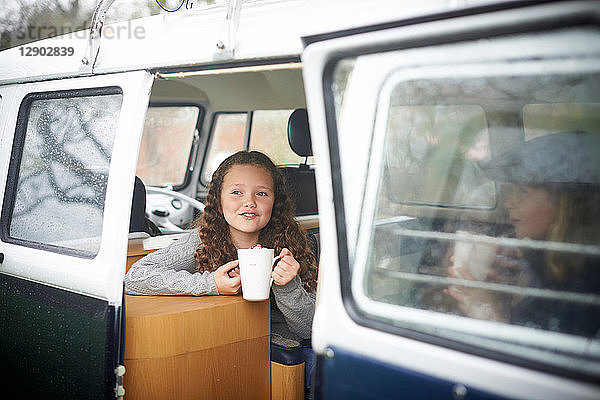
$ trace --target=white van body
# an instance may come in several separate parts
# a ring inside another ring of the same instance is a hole
[[[432,104],[453,107],[457,116],[469,104],[466,113],[486,122],[493,153],[509,144],[500,139],[507,126],[497,123],[502,96],[481,100],[481,92],[452,92],[453,82],[480,82],[482,76],[501,84],[503,76],[527,77],[581,74],[594,89],[600,72],[600,1],[286,1],[242,2],[173,12],[101,27],[100,39],[89,39],[98,32],[50,38],[0,52],[0,227],[1,353],[4,360],[0,375],[30,394],[44,397],[103,398],[120,397],[121,376],[115,372],[122,359],[123,287],[133,189],[146,115],[152,106],[197,106],[198,122],[183,183],[148,189],[148,211],[169,210],[164,232],[179,231],[193,219],[193,202],[206,199],[207,169],[219,116],[259,111],[307,109],[310,122],[319,213],[298,218],[317,222],[320,244],[318,295],[312,342],[318,361],[312,386],[316,398],[600,399],[600,337],[576,335],[468,317],[451,312],[408,304],[398,288],[406,282],[431,282],[448,288],[446,277],[405,270],[384,271],[372,261],[382,245],[377,224],[388,223],[379,215],[387,170],[390,111],[401,103],[399,88],[411,89],[416,108],[403,110],[409,114]],[[41,210],[26,199],[37,194],[41,202],[49,189],[43,182],[21,193],[29,153],[61,164],[54,152],[41,149],[47,131],[60,132],[62,143],[78,142],[82,169],[94,172],[93,194],[55,189],[56,196],[76,199],[76,209]],[[454,232],[411,227],[414,221],[435,217],[457,219],[467,213],[487,221],[501,221],[502,192],[492,185],[492,202],[451,205],[416,199],[392,199],[395,234],[430,240],[455,241]],[[89,123],[80,132],[97,132],[96,141],[68,138],[69,133],[37,122],[40,115],[63,117],[76,108]],[[556,94],[556,103],[585,103],[594,111],[599,103],[598,92],[569,96]],[[530,246],[515,238],[474,236],[470,239],[501,245]],[[556,249],[598,257],[599,243]],[[26,56],[35,49],[72,49],[72,56]],[[440,93],[430,99],[411,82],[428,82]],[[577,301],[598,308],[600,292],[582,294]],[[517,114],[537,98],[518,97],[519,107],[505,112]],[[240,147],[250,148],[250,121]],[[585,123],[600,133],[596,118],[585,116]],[[522,115],[512,128],[526,135]],[[175,198],[184,199],[184,206],[172,207]]]

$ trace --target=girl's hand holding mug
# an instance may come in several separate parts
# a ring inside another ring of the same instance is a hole
[[[504,321],[507,319],[505,311],[501,305],[503,300],[486,290],[477,288],[473,288],[462,286],[461,287],[453,285],[443,290],[445,294],[449,295],[456,301],[459,308],[465,315],[473,318],[496,321]],[[469,270],[455,266],[448,268],[449,276],[456,279],[475,280]]]
[[[293,256],[290,250],[286,248],[283,248],[279,255],[280,259],[277,263],[273,270],[271,275],[275,284],[279,286],[282,286],[288,283],[298,274],[300,267],[299,263]]]
[[[466,315],[474,318],[498,321],[505,321],[509,319],[510,313],[510,305],[512,297],[510,294],[478,288],[456,285],[444,289],[444,293],[456,300],[458,308]],[[486,273],[480,281],[515,286],[527,286],[529,279],[527,272],[528,266],[519,248],[502,246],[497,248],[490,266],[486,266]],[[469,268],[465,268],[456,261],[455,256],[450,256],[451,265],[448,269],[448,277],[470,281],[476,280]]]
[[[238,266],[239,262],[238,260],[234,260],[223,265],[213,272],[213,277],[219,293],[221,295],[233,295],[239,293],[241,288],[241,280]]]

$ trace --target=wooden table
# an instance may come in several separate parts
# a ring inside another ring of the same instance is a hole
[[[201,297],[179,296],[138,296],[126,295],[126,334],[124,387],[126,399],[257,399],[264,400],[270,398],[270,364],[269,343],[270,328],[269,301],[249,302],[239,296],[207,296]]]
[[[253,399],[265,400],[270,398],[270,301],[248,302],[240,296],[139,296],[125,295],[126,329],[125,360],[126,373],[124,377],[125,399],[130,400],[175,399]],[[128,247],[127,270],[136,261],[145,255],[167,245],[183,235],[171,235],[130,241]]]

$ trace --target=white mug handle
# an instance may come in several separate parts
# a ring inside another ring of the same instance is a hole
[[[281,259],[283,257],[279,256],[277,256],[273,258],[272,266],[272,270],[274,268]],[[270,281],[270,286],[272,286],[273,280],[273,278],[271,278]]]

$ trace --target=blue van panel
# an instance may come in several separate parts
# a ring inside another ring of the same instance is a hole
[[[120,308],[109,305],[106,301],[0,274],[0,380],[7,391],[15,393],[18,398],[53,399],[102,399],[115,397],[114,390],[116,379],[113,371],[117,363],[119,350],[118,323]]]
[[[465,397],[455,394],[457,387],[461,390],[465,387],[459,382],[453,382],[439,379],[352,353],[333,348],[334,356],[331,360],[318,355],[315,388],[315,398],[328,400],[335,399],[363,399],[367,400],[398,399],[444,399],[455,400],[463,398],[471,400],[494,400],[507,399],[477,389],[466,387]]]

